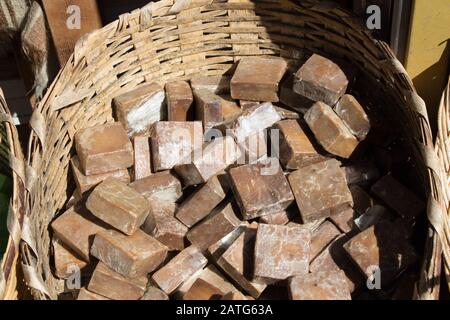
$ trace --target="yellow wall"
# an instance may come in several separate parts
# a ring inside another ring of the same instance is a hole
[[[436,130],[436,120],[440,97],[448,79],[449,64],[450,58],[450,0],[413,0],[411,26],[409,44],[406,53],[405,67],[412,78],[419,94],[426,101],[432,126]]]

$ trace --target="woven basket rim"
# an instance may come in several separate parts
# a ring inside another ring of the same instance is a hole
[[[2,122],[0,125],[4,127],[8,141],[9,151],[9,161],[11,169],[13,186],[13,193],[11,198],[10,207],[8,220],[12,221],[12,225],[8,225],[8,229],[10,233],[7,246],[0,267],[1,277],[3,277],[3,292],[0,291],[0,299],[11,300],[17,299],[17,283],[16,266],[19,255],[19,242],[21,234],[21,223],[25,212],[24,201],[25,191],[23,179],[24,165],[25,164],[21,145],[16,127],[12,121],[11,114],[6,103],[3,92],[0,87],[0,117]]]
[[[419,288],[419,299],[436,299],[438,293],[435,289],[440,281],[436,278],[440,273],[442,234],[436,221],[441,221],[443,213],[442,171],[435,152],[425,103],[418,95],[405,69],[392,52],[386,43],[373,39],[368,31],[364,29],[351,17],[347,11],[329,4],[324,5],[316,0],[280,0],[279,4],[306,10],[313,15],[335,15],[339,17],[339,23],[347,28],[346,32],[360,32],[370,44],[371,49],[377,51],[368,58],[367,68],[372,67],[371,62],[382,66],[392,84],[392,90],[412,112],[406,112],[411,125],[420,134],[413,138],[419,156],[424,165],[427,183],[429,228],[430,237],[426,245],[428,254],[423,263]],[[85,71],[90,63],[95,66],[91,52],[96,50],[98,42],[113,43],[113,39],[119,38],[125,41],[134,34],[152,27],[158,21],[166,21],[186,10],[194,9],[196,5],[178,6],[181,2],[191,4],[191,1],[177,0],[162,0],[120,16],[116,21],[83,37],[76,45],[73,53],[52,84],[41,102],[37,107],[30,122],[32,129],[28,151],[28,166],[37,174],[43,161],[42,154],[46,145],[46,119],[51,120],[53,116],[66,124],[59,111],[77,105],[84,99],[92,97],[96,93],[84,88],[75,93],[76,85],[68,85],[72,72]],[[35,250],[35,244],[26,239],[21,246],[25,277],[35,297],[39,299],[51,297],[39,272],[39,265]],[[196,0],[197,6],[201,3],[202,8],[220,10],[220,8],[230,9],[228,1],[217,2],[216,0]],[[31,217],[33,212],[33,195],[29,192],[27,196],[26,216]],[[27,181],[28,186],[37,182],[37,178],[32,181]],[[73,128],[68,127],[68,133],[73,136]],[[251,2],[245,10],[252,10]]]

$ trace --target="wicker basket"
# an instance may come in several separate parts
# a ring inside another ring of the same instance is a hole
[[[6,104],[3,93],[0,88],[0,173],[12,178],[13,185],[12,188],[13,193],[10,202],[7,220],[7,224],[10,236],[7,245],[6,250],[0,263],[0,299],[10,300],[17,299],[17,278],[16,269],[19,252],[19,246],[21,234],[21,225],[25,211],[24,200],[25,195],[24,178],[24,159],[16,128],[13,122]],[[0,217],[2,225],[6,222],[4,217]]]
[[[425,105],[416,92],[406,72],[385,43],[377,41],[346,11],[328,4],[324,6],[315,1],[262,0],[163,0],[119,17],[116,21],[84,37],[76,46],[73,54],[37,108],[31,120],[33,131],[30,138],[29,155],[30,174],[27,183],[29,190],[27,213],[30,233],[22,247],[24,274],[37,299],[57,298],[61,282],[53,277],[50,266],[50,239],[48,226],[56,214],[60,213],[74,188],[69,173],[69,161],[73,151],[73,137],[77,130],[113,120],[111,106],[112,98],[145,82],[158,82],[162,84],[173,79],[188,79],[196,75],[211,75],[224,74],[241,56],[278,55],[292,64],[298,63],[313,52],[350,62],[356,66],[372,92],[386,100],[378,110],[396,121],[406,140],[417,170],[418,184],[424,186],[423,194],[428,200],[429,231],[421,278],[418,288],[420,299],[437,299],[440,278],[441,250],[439,234],[443,213],[443,198],[440,178],[441,170],[434,148]]]
[[[448,287],[450,290],[450,78],[442,97],[438,117],[438,136],[436,142],[436,149],[443,168],[445,170],[443,180],[442,178],[445,200],[445,205],[447,214],[443,224],[445,242],[444,243],[444,254],[446,262],[444,266]]]

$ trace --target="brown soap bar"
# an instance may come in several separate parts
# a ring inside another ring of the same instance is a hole
[[[94,215],[119,230],[129,235],[133,234],[144,222],[149,212],[149,203],[146,198],[125,184],[113,178],[109,178],[96,187],[89,196],[87,201],[86,206]]]
[[[187,239],[194,245],[202,250],[206,250],[211,245],[215,243],[231,232],[239,226],[241,222],[235,215],[232,205],[229,203],[223,203],[213,210],[211,214],[188,232]]]
[[[282,84],[280,90],[280,101],[285,105],[302,114],[306,113],[310,107],[315,103],[311,100],[297,93],[293,90],[294,82],[294,77],[290,75]]]
[[[408,218],[415,217],[425,211],[425,203],[420,199],[411,191],[392,177],[391,175],[387,175],[379,180],[372,186],[371,191],[375,196],[379,198],[388,206],[403,218]]]
[[[258,226],[257,224],[253,224],[248,227],[224,253],[217,261],[217,263],[223,271],[224,271],[243,289],[256,299],[258,298],[265,289],[267,285],[254,281],[253,278],[254,263],[253,258],[254,249],[255,245],[256,233]]]
[[[230,91],[230,77],[223,75],[219,75],[215,76],[203,76],[195,77],[191,79],[191,86],[194,91],[199,90],[207,90],[213,93],[218,94],[226,93]]]
[[[120,123],[111,123],[84,129],[78,131],[75,136],[75,145],[82,171],[86,175],[95,175],[127,168],[133,166],[133,150],[132,145],[125,131]]]
[[[288,182],[280,166],[277,168],[268,168],[265,164],[259,163],[258,164],[248,165],[232,168],[229,172],[231,182],[231,186],[237,202],[241,210],[242,215],[245,220],[249,220],[258,217],[278,212],[285,209],[294,202],[294,197]]]
[[[277,106],[275,106],[276,111],[277,111],[283,120],[292,120],[292,119],[296,120],[300,119],[300,114],[294,111],[292,111],[288,109]]]
[[[242,155],[240,159],[238,160],[238,164],[252,164],[259,160],[267,157],[267,141],[266,136],[264,132],[259,132],[246,138],[243,142],[239,143],[239,145]]]
[[[380,275],[382,289],[389,284],[406,268],[416,261],[417,257],[413,248],[411,245],[396,228],[396,225],[387,220],[384,220],[369,228],[355,236],[344,245],[345,250],[362,273],[367,277],[372,276],[374,271],[379,271]],[[379,269],[374,270],[374,267]]]
[[[173,175],[168,171],[157,173],[142,179],[138,180],[130,184],[130,187],[142,195],[146,198],[150,200],[157,199],[162,201],[173,202],[177,201],[181,197],[182,193],[182,189],[180,181]]]
[[[260,224],[257,232],[254,255],[255,256],[254,277],[269,284],[295,276],[308,274],[309,269],[309,261],[311,241],[311,231],[306,227],[298,225],[285,226]]]
[[[186,199],[179,207],[176,213],[176,218],[185,224],[186,226],[191,227],[204,218],[226,197],[226,193],[217,176],[214,176],[204,185]]]
[[[202,90],[194,90],[195,103],[196,109],[195,108],[196,120],[202,120],[205,132],[224,121],[223,108],[223,99],[219,96],[210,91],[204,89]]]
[[[230,84],[232,97],[235,99],[257,101],[279,102],[278,92],[279,84],[287,68],[287,63],[283,59],[277,58],[265,58],[254,57],[250,58],[244,58],[240,60]]]
[[[192,277],[187,281],[179,288],[178,293],[184,300],[197,300],[201,297],[205,300],[216,300],[224,295],[229,292],[239,292],[231,283],[227,281],[217,268],[212,265],[210,265],[204,269],[197,274]],[[202,288],[205,288],[205,291],[210,291],[202,293]],[[210,290],[214,288],[214,290]]]
[[[260,104],[261,103],[257,101],[241,100],[240,99],[239,103],[242,110],[244,111],[248,109],[252,108]]]
[[[138,180],[150,176],[152,173],[151,159],[149,138],[146,136],[135,136],[134,139],[134,180]]]
[[[375,201],[366,193],[364,189],[363,189],[357,185],[351,185],[353,186],[349,186],[350,191],[352,195],[354,206],[353,204],[353,209],[361,215],[367,212],[367,210],[375,205]]]
[[[316,102],[308,111],[305,115],[305,120],[318,141],[326,151],[343,158],[350,158],[359,143],[355,136],[353,135],[333,110],[331,107],[321,102]]]
[[[72,252],[68,249],[58,240],[53,240],[53,251],[55,270],[55,274],[58,278],[62,279],[66,279],[74,274],[78,272],[82,269],[87,266],[87,262],[82,260],[76,256],[76,254]]]
[[[188,164],[175,166],[175,170],[177,174],[182,180],[184,186],[188,186],[200,184],[207,182],[211,178],[224,170],[237,161],[241,155],[241,153],[234,140],[230,135],[225,137],[221,137],[205,144],[199,149],[193,151],[189,158],[192,161]]]
[[[344,95],[339,101],[336,106],[335,109],[336,112],[350,130],[350,132],[354,135],[361,141],[365,139],[369,132],[371,127],[369,118],[364,109],[356,99],[351,95]]]
[[[358,215],[350,205],[341,208],[332,212],[330,218],[330,219],[342,232],[347,233],[354,229],[355,227],[354,220],[357,216]]]
[[[339,237],[326,247],[310,264],[310,273],[325,272],[336,272],[343,271],[345,276],[348,289],[352,292],[361,287],[365,283],[364,279],[356,267],[348,257],[342,245],[349,239],[347,235],[344,235]]]
[[[167,253],[167,247],[162,244],[158,241],[141,230],[136,231],[133,235],[128,236],[114,230],[99,232],[95,237],[91,249],[91,254],[107,265],[111,269],[129,278],[134,278],[139,276],[143,276],[153,271],[165,260]]]
[[[88,291],[85,287],[81,288],[78,294],[77,300],[85,301],[98,300],[111,300],[111,299],[104,297],[95,293]]]
[[[297,72],[294,76],[294,91],[313,101],[322,101],[327,104],[331,105],[335,105],[341,97],[345,94],[348,84],[348,80],[344,72],[340,68],[339,66],[330,60],[316,54],[314,54]]]
[[[153,167],[155,171],[171,170],[176,164],[186,164],[181,161],[187,160],[185,158],[191,155],[192,151],[202,147],[203,141],[203,131],[201,122],[172,122],[157,122],[152,126],[151,141],[152,156],[153,162]]]
[[[110,177],[115,178],[125,183],[130,183],[130,176],[127,169],[121,169],[101,174],[87,176],[82,173],[79,159],[76,155],[75,157],[71,159],[71,163],[72,171],[77,188],[77,191],[81,194],[91,190],[100,183]]]
[[[349,189],[346,183],[344,171],[340,166],[340,162],[334,159],[325,161],[302,168],[290,174],[288,178],[298,206],[303,222],[306,223],[330,216],[333,210],[338,210],[342,207],[348,205],[352,205],[352,197]]]
[[[263,103],[252,108],[245,110],[241,116],[232,124],[230,129],[231,133],[236,139],[236,141],[241,142],[245,141],[245,139],[253,135],[263,131],[282,119],[280,115],[275,108],[274,104],[268,103]]]
[[[296,215],[298,215],[298,211],[294,208],[291,207],[276,213],[271,214],[260,217],[259,222],[261,223],[277,225],[284,225],[288,223],[295,218]]]
[[[192,106],[193,102],[193,96],[191,88],[186,81],[174,81],[176,82],[167,83],[165,87],[166,91],[166,95],[168,110],[168,121],[190,121],[193,117],[193,110]]]
[[[320,272],[294,277],[289,282],[289,290],[292,300],[351,300],[351,296],[346,281],[345,277],[342,271],[336,272]]]
[[[280,122],[275,125],[275,129],[280,130],[280,161],[285,168],[290,170],[294,170],[325,160],[327,158],[319,154],[312,142],[300,125],[296,120],[285,120]]]
[[[145,133],[154,122],[162,120],[166,117],[166,102],[164,89],[158,83],[152,83],[143,85],[131,91],[123,94],[113,99],[113,106],[115,114],[117,120],[120,121],[130,136],[141,133]]]
[[[89,262],[90,260],[90,246],[94,235],[99,232],[110,228],[106,224],[89,213],[84,207],[78,206],[69,209],[54,221],[50,224],[55,235],[61,242],[80,256],[84,261]]]
[[[379,170],[375,164],[371,161],[362,161],[345,167],[347,182],[349,185],[356,184],[364,184],[376,180],[380,178],[380,174]]]
[[[317,229],[313,231],[311,239],[310,258],[311,261],[319,255],[323,250],[326,247],[335,239],[342,233],[330,222],[326,221],[317,228]]]
[[[101,262],[99,262],[93,273],[87,289],[93,292],[113,300],[139,300],[145,293],[148,280],[146,276],[130,279],[126,278],[110,269],[106,265]]]
[[[174,217],[168,210],[168,206],[161,202],[162,201],[154,200],[151,203],[151,207],[150,214],[154,216],[155,222],[155,227],[153,231],[149,232],[153,237],[166,246],[171,250],[180,251],[185,248],[185,237],[188,231],[188,228]],[[147,232],[146,228],[143,230]],[[144,228],[146,225],[144,223]]]
[[[149,286],[143,297],[139,300],[161,301],[169,300],[169,297],[161,290],[153,286]]]
[[[222,97],[222,105],[223,119],[224,123],[229,123],[235,120],[241,115],[243,110],[241,108],[235,100],[234,100],[230,97]]]
[[[190,246],[182,251],[163,267],[153,274],[152,279],[166,294],[170,294],[176,290],[180,285],[196,273],[204,268],[207,264],[207,260],[203,255],[199,249],[194,246]]]
[[[210,246],[207,250],[208,254],[213,258],[213,260],[217,261],[222,255],[236,240],[246,229],[249,225],[247,222],[242,222],[238,227],[218,241]]]

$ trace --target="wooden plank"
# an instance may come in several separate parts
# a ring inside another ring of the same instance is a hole
[[[102,27],[102,24],[96,0],[42,0],[43,7],[45,12],[58,57],[59,62],[62,67],[65,64],[72,53],[75,45],[79,38],[85,34]],[[73,23],[78,11],[70,11],[71,6],[78,6],[79,10],[79,24]]]

